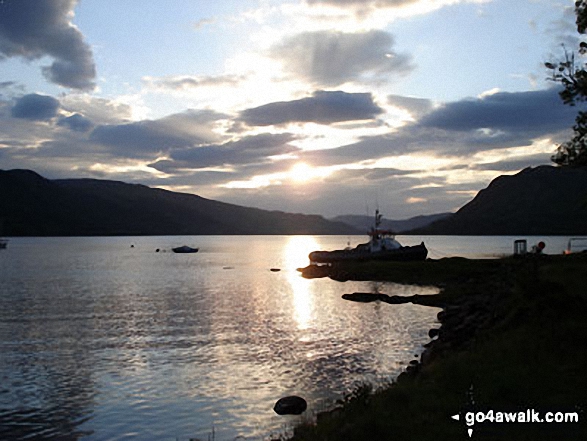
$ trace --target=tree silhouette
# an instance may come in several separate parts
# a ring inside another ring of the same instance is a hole
[[[560,93],[564,103],[573,106],[580,102],[587,102],[587,66],[576,64],[574,51],[569,53],[565,48],[565,59],[556,63],[545,62],[546,68],[552,71],[551,80],[561,83],[564,88]],[[573,127],[574,135],[570,140],[558,146],[556,153],[551,157],[552,161],[561,166],[587,166],[587,112],[579,110]],[[587,34],[587,0],[577,0],[575,4],[576,23],[578,32],[582,34]],[[578,53],[582,55],[587,54],[587,42],[583,41],[579,43]]]

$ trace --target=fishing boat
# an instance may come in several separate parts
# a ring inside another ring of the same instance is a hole
[[[330,263],[348,261],[365,261],[376,260],[399,261],[418,261],[426,259],[428,251],[423,241],[421,244],[413,246],[402,246],[395,238],[395,232],[388,230],[380,229],[382,216],[376,209],[375,218],[375,225],[368,233],[370,238],[367,243],[361,244],[354,248],[330,251],[315,251],[309,254],[309,258],[312,264],[325,263]]]
[[[199,250],[199,248],[193,248],[185,245],[183,246],[172,248],[172,251],[175,253],[197,253]]]

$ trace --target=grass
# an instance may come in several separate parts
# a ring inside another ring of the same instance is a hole
[[[464,259],[444,259],[419,263],[382,263],[345,268],[348,274],[360,279],[385,280],[413,283],[416,278],[424,284],[442,284],[444,288],[440,296],[451,304],[474,311],[482,303],[490,319],[471,329],[464,343],[451,345],[449,341],[438,355],[422,365],[416,374],[404,374],[390,387],[370,393],[356,393],[334,410],[319,417],[316,424],[306,424],[297,428],[291,441],[338,440],[449,440],[468,439],[467,428],[463,421],[456,422],[449,416],[466,411],[524,411],[528,409],[545,412],[579,412],[579,423],[477,424],[473,426],[475,440],[570,440],[587,439],[587,350],[587,256],[546,256],[542,259],[503,259],[492,261],[471,261]]]

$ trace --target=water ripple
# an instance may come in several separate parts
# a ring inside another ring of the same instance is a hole
[[[409,305],[354,304],[340,299],[343,293],[366,290],[391,294],[433,293],[436,289],[364,282],[339,283],[328,280],[305,280],[295,271],[297,255],[307,255],[298,238],[215,238],[198,238],[202,252],[186,258],[170,253],[152,253],[166,238],[132,238],[135,248],[128,248],[129,238],[79,238],[11,240],[11,258],[0,263],[0,439],[124,440],[206,439],[213,429],[217,440],[233,440],[238,434],[256,440],[281,431],[297,419],[277,417],[271,409],[279,397],[297,392],[309,400],[309,415],[326,407],[363,380],[382,384],[400,372],[403,364],[419,352],[435,319],[435,309]],[[270,272],[268,267],[283,267],[280,273]],[[243,257],[242,249],[255,250]]]

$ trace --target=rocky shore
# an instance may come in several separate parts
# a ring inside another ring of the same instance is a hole
[[[392,305],[407,303],[443,308],[436,316],[441,327],[430,329],[429,334],[432,341],[425,345],[425,350],[417,362],[412,361],[398,380],[404,377],[419,372],[424,365],[450,351],[465,349],[473,343],[478,332],[493,326],[501,319],[498,306],[511,292],[514,285],[506,273],[513,271],[509,264],[521,262],[503,261],[473,261],[457,258],[436,260],[430,260],[420,263],[426,271],[437,273],[438,267],[443,267],[442,278],[437,283],[443,287],[439,295],[390,296],[385,294],[356,292],[342,295],[343,299],[356,302],[367,303],[378,301]],[[348,265],[311,265],[300,270],[304,278],[329,277],[337,281],[363,280],[367,277],[373,277],[373,273],[366,273],[369,269],[368,265],[353,268]],[[420,277],[420,272],[406,271],[402,278],[403,282],[409,281],[414,283],[416,277]],[[390,270],[379,274],[377,280],[398,280]],[[419,264],[393,263],[398,268],[410,269]],[[484,274],[478,269],[471,271],[472,266],[486,266],[487,270]],[[457,266],[464,270],[455,275]],[[371,271],[378,270],[371,266]]]
[[[443,308],[438,314],[439,328],[429,330],[431,340],[420,357],[409,362],[406,369],[390,387],[371,393],[355,393],[342,405],[318,416],[317,424],[309,423],[297,428],[292,440],[376,439],[381,440],[466,439],[468,427],[449,417],[466,409],[481,410],[500,405],[507,409],[521,409],[528,406],[586,409],[587,382],[582,373],[587,356],[567,353],[578,341],[587,343],[587,325],[584,319],[587,307],[587,255],[571,256],[544,256],[521,259],[470,260],[457,258],[418,262],[315,266],[300,269],[304,278],[329,277],[335,280],[374,280],[440,286],[442,291],[436,295],[394,296],[366,293],[350,293],[343,296],[346,300],[362,302],[380,301],[392,305],[406,302]],[[587,439],[586,423],[558,426],[539,424],[531,426],[487,424],[475,426],[475,439]]]

